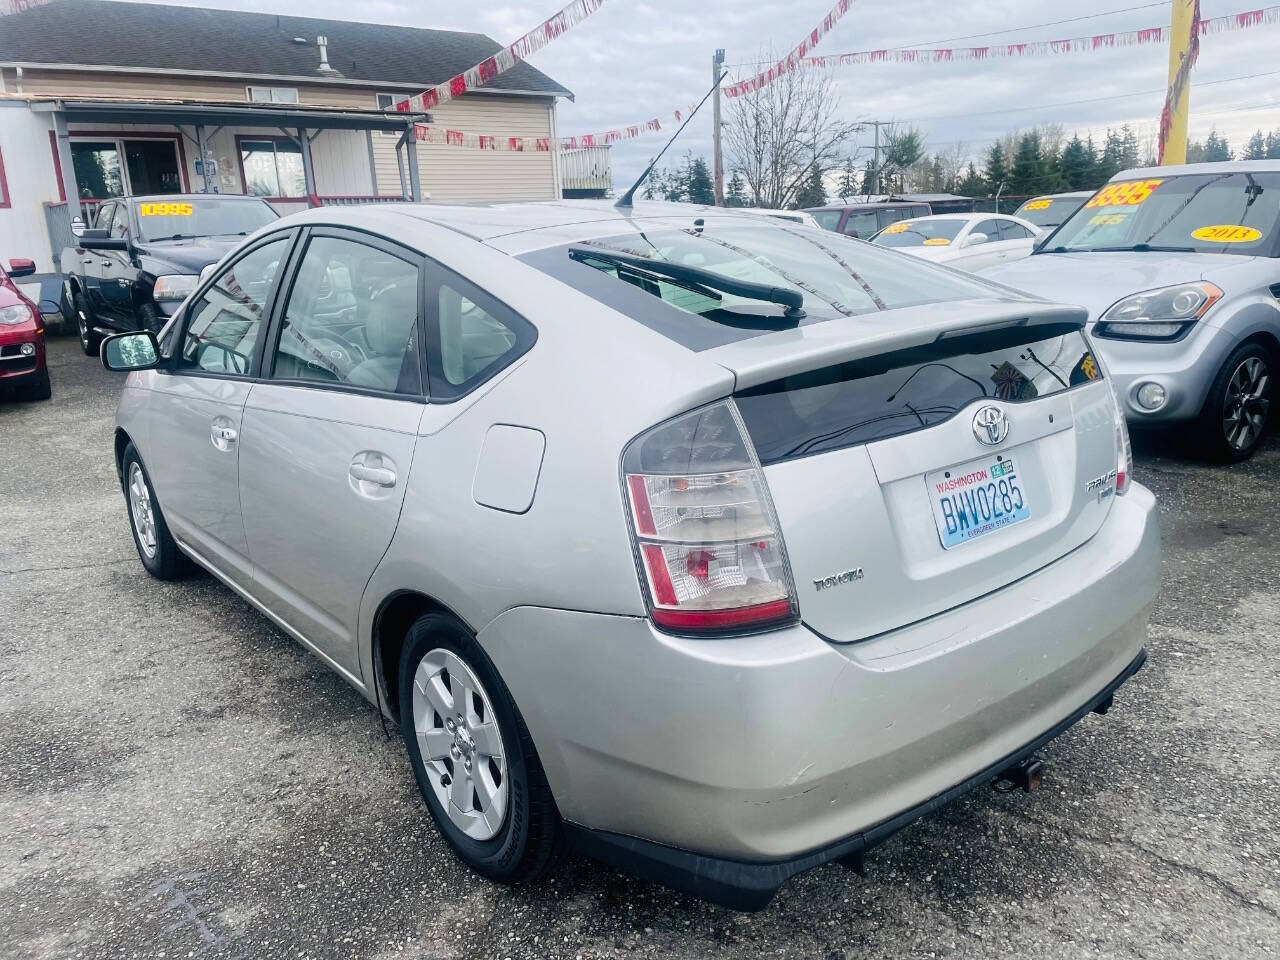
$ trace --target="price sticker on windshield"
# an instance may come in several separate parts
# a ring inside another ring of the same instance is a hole
[[[138,205],[138,213],[139,217],[158,216],[192,216],[194,211],[193,205],[188,202],[149,202]]]
[[[1162,178],[1137,181],[1128,181],[1110,184],[1104,187],[1085,204],[1086,208],[1113,206],[1136,206],[1144,203],[1163,182]]]
[[[930,237],[923,241],[922,245],[927,246],[945,246],[950,244],[950,240],[945,237]]]
[[[909,223],[904,221],[902,222],[894,223],[884,228],[883,234],[888,235],[903,233],[907,231],[909,227]]]
[[[1256,228],[1238,225],[1214,225],[1201,227],[1192,231],[1191,235],[1194,239],[1210,243],[1252,243],[1262,238],[1262,232]]]
[[[1037,211],[1049,209],[1053,203],[1052,199],[1039,199],[1027,203],[1025,209],[1028,211]]]
[[[1123,213],[1118,213],[1114,214],[1098,214],[1093,216],[1087,223],[1091,226],[1113,226],[1122,224],[1127,218],[1129,214]]]

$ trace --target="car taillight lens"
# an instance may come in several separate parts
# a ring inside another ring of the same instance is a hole
[[[631,441],[623,455],[624,488],[637,558],[652,619],[660,626],[678,632],[732,632],[772,626],[796,619],[795,593],[780,532],[763,474],[746,440],[733,402],[722,401],[661,424]]]

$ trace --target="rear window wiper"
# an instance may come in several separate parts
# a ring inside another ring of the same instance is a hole
[[[798,319],[803,317],[803,294],[796,290],[732,278],[709,270],[643,257],[571,246],[568,252],[571,259],[581,261],[592,260],[624,267],[694,284],[744,298],[780,304],[785,308],[784,314],[787,318]]]

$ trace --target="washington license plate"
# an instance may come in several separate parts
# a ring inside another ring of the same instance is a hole
[[[942,546],[949,549],[985,536],[1028,519],[1031,511],[1016,465],[1017,458],[1009,455],[992,456],[925,475],[926,484]]]

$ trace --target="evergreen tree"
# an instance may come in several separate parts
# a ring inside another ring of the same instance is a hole
[[[1097,164],[1097,158],[1093,155],[1091,146],[1080,140],[1079,135],[1073,135],[1061,152],[1058,165],[1058,172],[1068,189],[1073,190],[1081,190],[1094,187],[1094,169]]]
[[[685,181],[685,199],[691,203],[706,205],[714,205],[715,199],[714,186],[705,160],[700,156],[695,158],[687,159],[684,177]]]
[[[1241,157],[1242,160],[1261,160],[1267,158],[1267,140],[1260,128],[1248,141]]]
[[[744,182],[739,172],[735,170],[730,179],[725,201],[727,207],[744,207],[748,205]]]
[[[988,193],[994,195],[999,192],[1002,185],[1008,186],[1009,172],[1001,145],[997,142],[991,146],[988,152],[983,176],[986,182]]]
[[[857,174],[854,165],[854,159],[851,155],[846,158],[842,169],[841,176],[836,188],[836,194],[843,201],[847,201],[849,197],[858,195],[859,191]]]
[[[826,203],[826,195],[823,177],[823,170],[815,163],[810,169],[809,174],[802,182],[795,194],[792,201],[792,208],[799,209],[821,206]]]
[[[864,166],[864,168],[861,185],[861,194],[870,196],[875,186],[875,168],[872,161],[868,160]]]
[[[986,182],[976,168],[974,163],[970,161],[964,176],[955,186],[955,192],[960,195],[970,197],[978,197],[985,196],[987,192]]]
[[[1099,185],[1106,182],[1117,173],[1124,168],[1123,159],[1124,146],[1121,135],[1108,128],[1106,132],[1105,144],[1098,165],[1098,181]]]
[[[1013,194],[1019,195],[1046,192],[1047,178],[1040,134],[1033,130],[1022,134],[1010,173],[1008,191]]]
[[[1215,127],[1210,133],[1204,144],[1204,153],[1203,162],[1219,162],[1232,160],[1233,156],[1226,138],[1218,135]]]
[[[1278,128],[1268,135],[1266,141],[1266,159],[1280,159],[1280,128]]]
[[[1120,170],[1137,168],[1141,163],[1139,147],[1136,134],[1128,124],[1123,124],[1119,140],[1119,154]]]

